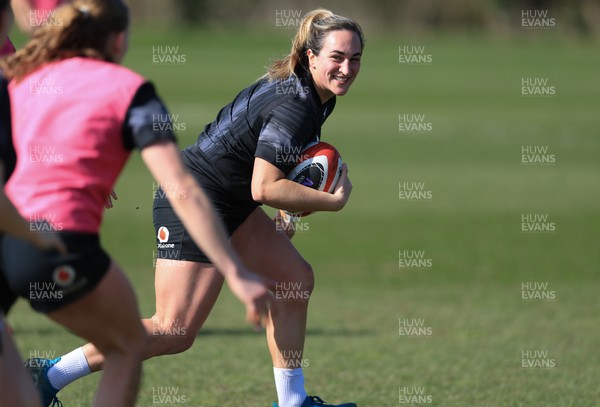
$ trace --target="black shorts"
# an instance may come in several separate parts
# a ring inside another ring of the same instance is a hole
[[[29,301],[32,308],[39,312],[45,313],[57,310],[78,299],[93,290],[108,271],[111,260],[101,247],[98,235],[72,232],[60,232],[59,234],[68,249],[68,254],[63,256],[54,251],[43,251],[23,240],[7,235],[3,238],[0,244],[0,250],[7,288],[12,293]]]
[[[196,245],[173,210],[168,200],[168,194],[159,189],[154,196],[153,217],[157,247],[156,258],[207,263],[212,263],[208,258]],[[240,201],[232,197],[204,176],[195,171],[192,173],[213,205],[219,218],[223,221],[229,237],[248,217],[260,204],[254,202]]]

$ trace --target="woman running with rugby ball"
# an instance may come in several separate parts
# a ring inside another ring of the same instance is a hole
[[[302,364],[309,296],[314,284],[313,271],[284,233],[278,232],[275,222],[260,208],[261,204],[291,211],[340,211],[345,205],[352,189],[345,164],[334,194],[311,189],[286,179],[286,175],[293,167],[304,146],[319,139],[322,125],[335,106],[336,97],[346,94],[359,72],[364,42],[361,27],[353,20],[319,9],[305,15],[293,42],[291,53],[282,60],[274,62],[265,76],[238,94],[234,100],[220,111],[215,121],[206,126],[196,143],[183,151],[183,161],[206,192],[228,229],[233,245],[250,268],[268,279],[278,283],[271,287],[273,291],[299,286],[303,295],[281,295],[282,298],[302,298],[295,301],[274,300],[266,325],[268,344],[274,366],[275,381],[280,407],[306,407],[326,405],[320,398],[306,395]],[[155,273],[156,313],[152,318],[143,321],[148,337],[144,358],[182,352],[191,347],[217,299],[223,283],[218,267],[194,243],[169,202],[158,194],[154,203],[154,217],[159,257]],[[92,371],[99,370],[106,361],[100,352],[89,344],[82,348]],[[81,376],[68,365],[59,363],[49,371],[61,369],[67,382]],[[168,334],[175,331],[188,333],[184,335]],[[352,407],[355,403],[345,403],[338,406]]]
[[[92,343],[104,356],[104,371],[95,399],[95,406],[117,407],[134,405],[139,385],[142,359],[147,342],[133,291],[122,270],[102,249],[98,233],[105,203],[133,148],[140,148],[142,158],[158,183],[178,189],[169,200],[195,242],[205,251],[227,280],[232,290],[246,306],[248,319],[255,324],[266,314],[271,295],[260,278],[245,268],[227,241],[226,234],[207,197],[182,162],[171,131],[155,132],[154,119],[169,117],[152,85],[139,75],[119,65],[127,49],[128,9],[121,0],[76,0],[57,9],[49,23],[35,31],[30,42],[20,51],[0,63],[5,76],[12,79],[9,85],[13,137],[17,158],[16,168],[6,186],[6,193],[22,216],[31,221],[33,229],[57,232],[66,245],[68,254],[64,256],[41,250],[25,241],[8,236],[4,237],[1,248],[6,280],[11,291],[29,300],[32,307]],[[29,361],[28,367],[41,373],[36,376],[38,387],[60,386],[61,377],[48,371],[51,364],[40,359]],[[83,354],[74,353],[63,358],[77,366],[88,366]],[[44,405],[57,402],[53,394],[43,398]]]

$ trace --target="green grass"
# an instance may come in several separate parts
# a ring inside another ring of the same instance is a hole
[[[316,269],[317,287],[311,303],[306,351],[307,388],[333,401],[356,400],[362,407],[399,405],[399,388],[421,386],[436,406],[595,406],[600,395],[597,384],[599,289],[600,171],[597,109],[600,90],[597,74],[600,60],[596,44],[535,40],[499,41],[463,38],[435,38],[401,42],[426,46],[434,61],[428,66],[398,65],[398,38],[372,36],[366,46],[361,75],[347,97],[340,98],[335,112],[323,129],[324,138],[336,145],[349,165],[354,188],[350,202],[342,212],[316,214],[307,219],[311,230],[294,238],[298,248]],[[272,33],[134,30],[130,51],[125,63],[153,80],[172,111],[187,128],[178,138],[182,147],[194,141],[197,134],[236,93],[262,74],[268,60],[287,51],[290,32],[283,30]],[[186,396],[187,406],[267,406],[276,399],[265,341],[244,324],[241,307],[226,289],[193,348],[184,354],[146,361],[138,405],[152,406],[153,388],[173,386]],[[144,316],[154,312],[152,256],[154,239],[151,218],[152,180],[135,154],[119,182],[117,206],[105,214],[103,245],[125,268],[136,289]],[[9,318],[24,357],[35,351],[62,354],[82,341],[30,311],[22,301]],[[99,375],[78,381],[60,393],[65,406],[89,406]],[[554,98],[523,98],[520,93],[521,77],[547,77],[558,93]],[[522,234],[520,221],[523,213],[546,213],[557,228],[554,234]],[[521,165],[522,145],[546,145],[558,161],[551,167]],[[189,61],[181,66],[153,66],[151,46],[177,45]],[[429,201],[413,202],[398,200],[398,183],[404,181],[424,182],[434,197]],[[399,133],[398,114],[425,114],[434,130],[421,134]],[[431,269],[406,270],[398,267],[399,250],[423,250],[432,261]],[[553,301],[522,302],[522,282],[544,282],[557,295]],[[521,351],[545,350],[557,366],[550,369],[521,369]],[[423,318],[432,335],[421,337],[398,336],[400,318]]]

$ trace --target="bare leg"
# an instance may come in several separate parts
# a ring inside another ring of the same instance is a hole
[[[198,333],[211,311],[217,299],[223,284],[223,279],[221,275],[212,265],[203,263],[157,259],[155,280],[156,302],[156,312],[152,318],[142,320],[148,340],[142,356],[144,360],[156,356],[183,352],[191,347]],[[90,368],[93,372],[102,369],[104,357],[93,344],[86,344],[83,349]]]
[[[275,300],[271,305],[271,310],[267,324],[267,339],[274,366],[282,368],[293,368],[302,367],[302,361],[307,319],[308,301],[314,286],[314,278],[312,269],[308,263],[304,260],[284,233],[278,232],[273,221],[261,208],[257,208],[245,222],[237,229],[232,238],[232,242],[247,266],[252,270],[277,282],[276,286],[271,288],[275,291]]]
[[[137,396],[141,372],[141,351],[144,347],[145,339],[134,293],[129,283],[118,266],[113,263],[105,277],[91,293],[81,299],[58,310],[47,314],[51,319],[66,327],[81,337],[90,341],[105,355],[105,369],[98,388],[94,405],[112,407],[133,406]],[[118,303],[118,310],[114,309]]]
[[[0,314],[0,406],[41,407],[40,399],[30,376],[25,369],[22,362],[17,349],[8,332],[1,313]]]

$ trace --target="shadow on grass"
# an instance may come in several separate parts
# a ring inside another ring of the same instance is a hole
[[[313,328],[307,330],[306,336],[325,337],[362,337],[375,336],[375,332],[364,329],[358,329],[354,330],[339,328]],[[250,327],[232,327],[230,328],[207,328],[200,331],[196,336],[207,336],[216,337],[221,336],[225,337],[238,336],[255,336],[264,334],[264,329],[260,331],[255,331]],[[32,326],[20,327],[14,331],[17,337],[20,335],[35,334],[45,336],[59,336],[64,335],[65,329],[58,325],[54,326],[34,327]]]
[[[374,336],[374,332],[363,329],[354,330],[342,329],[312,328],[314,329],[307,329],[306,336],[339,337],[363,337]],[[255,331],[251,328],[208,328],[206,329],[202,329],[197,336],[223,336],[227,337],[232,336],[248,336],[263,335],[265,330]]]

